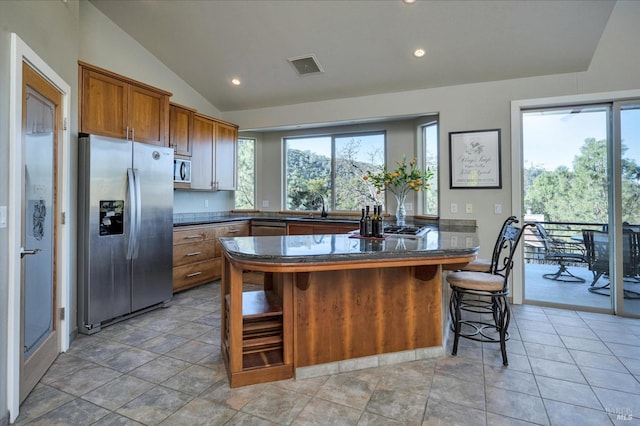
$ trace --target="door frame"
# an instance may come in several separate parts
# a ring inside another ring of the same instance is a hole
[[[21,216],[22,172],[22,152],[23,148],[22,135],[22,66],[25,61],[62,93],[62,114],[64,125],[58,150],[59,166],[57,178],[59,212],[67,217],[63,223],[60,217],[56,217],[59,231],[56,245],[59,254],[57,265],[58,302],[57,307],[65,309],[65,317],[61,320],[59,337],[61,352],[68,350],[70,331],[72,322],[70,316],[71,282],[70,253],[71,243],[70,210],[69,206],[71,190],[70,173],[70,161],[71,157],[69,124],[71,87],[14,33],[11,33],[10,74],[9,142],[9,159],[8,260],[8,310],[7,333],[7,404],[10,414],[10,422],[14,422],[19,413],[20,358],[22,354],[20,347],[21,301],[21,268],[20,255],[22,220]]]
[[[605,92],[554,97],[511,101],[511,171],[513,176],[511,190],[512,214],[522,220],[524,216],[522,189],[523,191],[523,149],[521,111],[528,108],[538,108],[560,106],[565,106],[571,104],[609,103],[640,98],[640,90],[626,90],[622,91]],[[524,300],[524,269],[523,244],[514,257],[514,265],[512,273],[513,280],[512,299],[513,304],[522,304]],[[617,313],[622,302],[622,296],[614,299],[613,312]]]

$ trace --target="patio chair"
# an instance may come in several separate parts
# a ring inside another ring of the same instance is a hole
[[[551,280],[570,283],[584,283],[586,280],[573,274],[568,270],[567,266],[571,264],[582,263],[587,263],[585,256],[583,243],[566,241],[551,237],[541,223],[535,223],[538,238],[543,243],[544,249],[544,260],[550,262],[558,264],[558,270],[553,273],[542,274],[544,278]]]
[[[610,296],[610,280],[602,285],[596,285],[602,276],[609,276],[609,237],[607,232],[583,229],[582,231],[586,254],[585,256],[589,267],[593,274],[593,280],[588,290],[593,293]],[[623,229],[623,278],[631,279],[639,283],[640,265],[640,234],[636,233],[629,229]],[[623,289],[625,299],[635,299],[640,298],[640,293],[631,290]]]

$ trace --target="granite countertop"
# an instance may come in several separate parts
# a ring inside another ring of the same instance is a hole
[[[257,262],[298,263],[330,261],[347,261],[369,259],[384,259],[472,255],[477,254],[479,244],[475,228],[444,229],[432,228],[426,235],[419,237],[388,236],[384,239],[362,239],[350,234],[328,235],[264,236],[260,237],[231,237],[219,239],[225,251],[234,259]]]
[[[262,222],[289,222],[312,223],[343,224],[359,224],[359,219],[353,218],[335,217],[321,218],[318,212],[314,217],[304,216],[277,216],[245,215],[222,215],[203,213],[196,213],[194,214],[178,214],[174,215],[173,227],[195,225],[221,223],[233,221],[250,220],[258,220]]]

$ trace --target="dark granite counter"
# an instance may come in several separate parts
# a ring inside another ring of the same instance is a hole
[[[476,255],[479,245],[475,228],[447,228],[439,229],[434,227],[425,235],[421,237],[388,236],[384,239],[365,239],[346,234],[336,235],[306,235],[220,238],[224,250],[232,259],[259,262],[292,263],[358,261],[369,259],[419,258]]]

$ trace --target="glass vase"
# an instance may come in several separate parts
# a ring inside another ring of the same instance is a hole
[[[405,203],[406,193],[399,194],[395,194],[397,202],[396,215],[396,225],[400,226],[404,226],[406,223],[406,212],[404,204]]]

